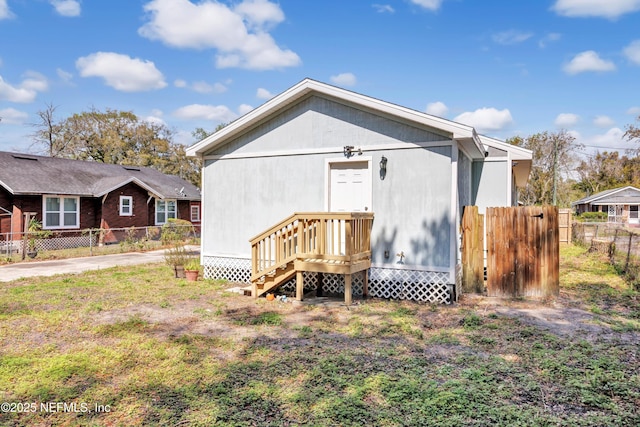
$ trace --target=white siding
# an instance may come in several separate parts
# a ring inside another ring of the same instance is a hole
[[[204,188],[207,193],[203,207],[206,235],[203,239],[203,255],[251,256],[248,239],[295,212],[325,210],[326,160],[341,157],[341,153],[318,154],[212,160],[205,161]],[[399,259],[396,254],[404,251],[406,265],[449,268],[451,179],[451,147],[445,142],[439,147],[402,149],[366,152],[365,156],[372,158],[372,211],[375,215],[372,240],[373,262],[379,264],[395,264]],[[314,97],[293,108],[225,147],[207,154],[252,153],[315,147],[360,146],[402,142],[442,141],[445,137],[382,117]],[[380,179],[379,164],[382,154],[388,158],[385,180]]]
[[[495,161],[473,162],[473,185],[475,196],[475,200],[473,204],[478,206],[480,214],[484,214],[486,208],[490,207],[509,206],[508,200],[508,180],[512,178],[508,175],[507,159],[503,161]]]

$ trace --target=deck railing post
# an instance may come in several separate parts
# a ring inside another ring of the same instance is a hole
[[[345,256],[349,257],[352,255],[353,251],[353,236],[352,223],[353,219],[348,219],[350,220],[345,220]]]

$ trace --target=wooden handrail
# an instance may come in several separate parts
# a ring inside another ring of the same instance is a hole
[[[374,217],[373,213],[347,212],[334,213],[328,212],[311,212],[309,213],[296,213],[256,236],[250,240],[252,248],[252,271],[251,280],[255,281],[269,274],[275,274],[278,268],[285,268],[287,264],[302,256],[309,257],[329,258],[348,263],[352,259],[360,259],[363,253],[370,253],[370,234]]]

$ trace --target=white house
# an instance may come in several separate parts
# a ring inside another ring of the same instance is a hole
[[[635,227],[640,226],[640,217],[639,213],[640,207],[640,189],[632,186],[625,186],[596,193],[571,203],[572,206],[578,214],[586,212],[608,212],[607,221],[611,223],[617,223]]]
[[[374,215],[370,240],[371,248],[369,273],[354,278],[354,292],[361,292],[366,281],[369,296],[450,302],[460,276],[460,222],[464,205],[478,205],[481,211],[490,206],[517,205],[517,189],[526,185],[531,165],[532,152],[495,139],[481,136],[471,127],[312,80],[306,79],[188,149],[188,155],[201,157],[203,161],[202,202],[205,215],[202,221],[202,259],[206,276],[245,282],[250,282],[252,250],[248,240],[297,212],[368,212]],[[326,289],[339,292],[344,290],[344,283],[338,274],[322,278]],[[314,286],[314,274],[305,274],[307,285]]]

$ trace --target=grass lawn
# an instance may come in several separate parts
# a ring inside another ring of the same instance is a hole
[[[640,426],[640,299],[598,255],[588,254],[582,248],[571,246],[561,249],[561,295],[553,301],[537,302],[464,296],[459,304],[448,306],[371,299],[348,308],[341,305],[301,305],[240,296],[224,291],[230,285],[214,281],[189,282],[173,278],[173,272],[163,264],[110,269],[75,276],[29,279],[0,284],[0,381],[1,425],[130,426],[296,426],[413,426],[513,425]]]

